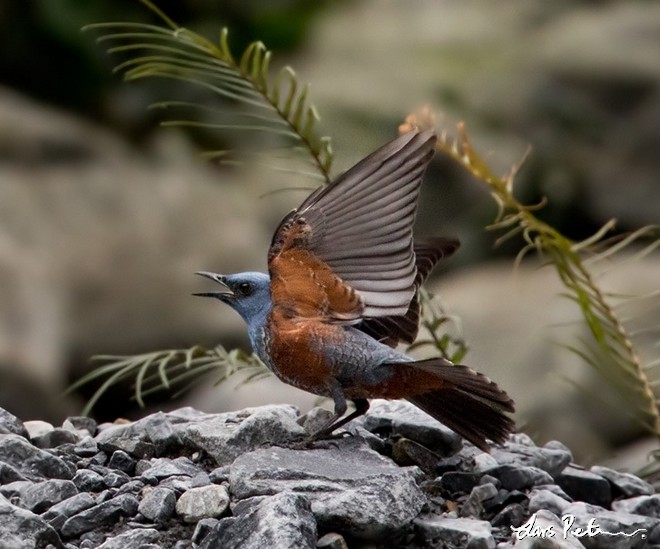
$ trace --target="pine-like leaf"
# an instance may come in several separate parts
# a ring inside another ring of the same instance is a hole
[[[649,226],[614,240],[605,241],[605,236],[614,226],[614,221],[608,222],[595,234],[581,242],[574,242],[552,227],[538,219],[533,213],[545,203],[531,206],[521,204],[513,195],[514,179],[519,166],[515,166],[507,177],[497,177],[472,147],[463,124],[458,124],[459,137],[451,141],[444,132],[437,147],[456,160],[475,176],[487,184],[498,207],[498,215],[489,229],[506,231],[497,243],[520,234],[526,243],[516,259],[518,263],[528,251],[535,250],[554,267],[567,291],[565,295],[576,303],[592,339],[581,341],[578,346],[564,345],[596,370],[621,398],[626,407],[625,415],[633,415],[649,431],[660,437],[660,411],[654,389],[655,383],[649,375],[655,361],[643,364],[624,325],[611,301],[595,281],[587,265],[608,259],[634,243],[644,239],[650,242],[631,259],[643,257],[660,248],[660,228]],[[408,125],[417,123],[413,114],[407,121]]]
[[[96,30],[105,33],[98,40],[109,45],[107,52],[129,56],[114,68],[128,81],[150,78],[174,79],[208,90],[218,97],[218,107],[202,106],[189,102],[172,100],[158,102],[157,107],[168,110],[185,110],[184,118],[174,117],[165,123],[172,125],[201,127],[216,130],[249,131],[272,134],[289,139],[292,149],[297,146],[304,150],[316,173],[329,183],[333,156],[330,138],[317,135],[316,125],[319,120],[318,112],[309,99],[309,86],[300,84],[293,69],[285,67],[276,72],[273,78],[270,73],[271,53],[260,41],[251,43],[236,62],[230,50],[227,29],[222,28],[217,44],[190,30],[179,26],[148,0],[139,0],[162,19],[164,26],[125,22],[87,25],[84,30]],[[231,155],[231,151],[213,151],[215,157],[222,161]]]
[[[72,392],[85,385],[100,379],[105,379],[86,404],[82,412],[83,416],[89,414],[99,399],[111,386],[130,381],[133,385],[134,399],[144,408],[144,397],[163,390],[169,390],[177,386],[178,392],[171,394],[172,398],[176,398],[194,386],[206,382],[212,373],[216,378],[215,383],[220,383],[238,371],[246,371],[251,379],[269,376],[270,372],[255,355],[248,355],[239,350],[227,351],[221,345],[209,350],[198,345],[187,349],[165,350],[137,355],[125,356],[103,355],[94,357],[94,361],[104,363],[69,387],[67,393]]]

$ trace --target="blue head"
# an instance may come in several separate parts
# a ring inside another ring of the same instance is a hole
[[[197,274],[213,280],[221,285],[220,291],[196,293],[194,295],[206,297],[213,297],[229,305],[238,312],[248,325],[251,340],[257,330],[262,327],[271,308],[270,287],[270,280],[268,274],[257,272],[249,272],[227,275],[223,275],[206,272],[197,272]]]

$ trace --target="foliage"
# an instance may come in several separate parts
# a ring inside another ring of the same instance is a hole
[[[660,413],[653,389],[655,383],[650,378],[650,371],[660,365],[658,360],[643,364],[635,349],[630,336],[611,302],[616,297],[606,295],[596,282],[588,266],[611,258],[634,243],[645,240],[649,242],[633,259],[645,256],[660,246],[660,227],[647,226],[631,234],[608,241],[603,238],[614,226],[613,220],[605,224],[597,233],[581,242],[574,242],[533,214],[544,204],[528,206],[521,203],[514,196],[514,180],[520,166],[514,166],[506,177],[497,177],[472,147],[463,124],[458,124],[458,138],[450,140],[444,132],[438,148],[458,161],[477,178],[487,184],[498,207],[496,219],[489,229],[505,231],[504,235],[498,238],[498,243],[522,234],[525,244],[515,260],[518,264],[529,251],[535,250],[556,270],[566,291],[563,295],[577,304],[591,337],[575,344],[563,344],[566,348],[577,354],[587,363],[614,389],[624,404],[616,409],[637,421],[650,432],[660,437]],[[424,115],[417,117],[412,115],[406,123],[423,123]]]
[[[125,356],[103,355],[96,356],[92,359],[105,364],[96,368],[69,387],[68,391],[72,392],[84,385],[100,378],[106,378],[86,404],[82,412],[83,415],[89,415],[98,400],[111,386],[132,380],[134,389],[134,398],[140,406],[144,407],[144,398],[158,391],[171,389],[176,386],[184,385],[171,395],[175,399],[195,386],[205,383],[212,373],[216,378],[215,384],[219,384],[237,372],[244,372],[248,374],[243,383],[269,376],[269,372],[256,356],[248,355],[239,349],[228,351],[221,346],[209,349],[197,345],[187,349],[163,350],[137,355]]]
[[[245,131],[274,134],[292,140],[291,147],[302,150],[326,182],[330,180],[329,174],[333,156],[330,138],[317,136],[316,125],[319,117],[316,109],[309,99],[309,86],[300,84],[293,69],[287,66],[280,69],[274,77],[270,74],[271,52],[259,41],[250,43],[241,56],[236,60],[230,51],[227,28],[221,29],[218,41],[214,43],[200,35],[175,23],[148,0],[139,0],[160,16],[165,26],[137,23],[105,23],[88,25],[83,30],[99,30],[106,33],[99,38],[99,42],[111,44],[107,52],[115,54],[126,54],[130,57],[115,67],[115,71],[122,73],[127,81],[154,78],[174,79],[212,92],[218,104],[201,106],[197,103],[185,101],[161,101],[153,106],[165,109],[182,109],[192,116],[211,115],[211,119],[174,118],[165,124],[220,130]],[[224,161],[232,155],[230,150],[209,151],[208,155]]]

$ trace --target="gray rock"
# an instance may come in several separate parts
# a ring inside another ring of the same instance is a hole
[[[305,431],[296,421],[299,414],[297,408],[289,405],[273,405],[257,408],[249,408],[236,413],[218,414],[207,420],[188,424],[182,435],[187,445],[207,453],[215,460],[218,466],[229,464],[240,455],[260,447],[276,444],[286,444],[304,437]]]
[[[16,481],[22,481],[27,480],[17,469],[10,465],[4,462],[0,462],[0,486],[4,484],[10,483]]]
[[[70,426],[77,431],[86,431],[88,435],[93,437],[96,433],[97,429],[97,422],[93,418],[85,416],[69,416],[63,423],[62,428],[68,428]]]
[[[573,500],[557,485],[553,483],[554,484],[547,484],[539,485],[535,488],[547,490],[564,499],[569,502]]]
[[[130,433],[134,435],[139,433],[140,439],[153,445],[157,456],[168,452],[173,449],[181,447],[182,443],[180,436],[176,431],[173,423],[172,418],[175,413],[166,414],[161,412],[157,412],[139,420],[133,424],[129,429]]]
[[[116,492],[116,490],[112,489],[105,489],[96,495],[96,503],[99,504],[108,501],[114,497]]]
[[[150,469],[153,465],[152,460],[148,459],[141,459],[137,461],[134,473],[136,476],[140,476],[146,471]]]
[[[537,445],[531,437],[525,433],[521,432],[511,434],[509,438],[509,442],[514,444],[527,446],[536,447]],[[557,449],[552,447],[556,441],[550,441],[543,446],[551,449]],[[559,443],[560,445],[559,449],[570,451],[567,447]]]
[[[7,498],[14,504],[19,504],[21,499],[22,494],[31,486],[34,482],[26,480],[21,481],[14,481],[10,483],[0,486],[0,493]]]
[[[515,466],[505,465],[489,471],[487,473],[494,476],[501,482],[501,486],[508,490],[525,490],[537,485],[550,484],[554,483],[553,478],[545,471],[537,467]]]
[[[211,484],[211,485],[194,488],[188,490],[181,495],[176,503],[176,510],[178,515],[182,517],[185,522],[195,522],[204,518],[215,518],[221,516],[227,509],[229,505],[229,494],[227,488],[223,485],[219,485]]]
[[[564,469],[556,478],[557,483],[570,497],[576,501],[582,501],[604,507],[609,507],[612,501],[612,495],[610,483],[602,477],[591,472],[571,466]]]
[[[326,534],[319,538],[316,545],[317,549],[348,549],[348,545],[345,540],[343,536],[335,532],[331,532]]]
[[[21,506],[37,514],[42,513],[53,506],[78,494],[78,490],[73,482],[69,480],[53,479],[40,482],[33,483],[22,492],[20,502]]]
[[[120,471],[110,471],[103,476],[103,484],[109,488],[117,488],[129,482],[130,478],[127,474]]]
[[[121,494],[128,493],[135,495],[139,494],[145,486],[145,483],[138,479],[133,479],[135,480],[130,480],[121,486],[115,491],[117,495]]]
[[[300,451],[274,447],[255,451],[241,456],[234,461],[231,468],[230,483],[232,494],[239,499],[288,491],[304,494],[310,501],[314,515],[320,526],[327,530],[339,529],[357,537],[376,538],[384,536],[410,522],[421,510],[426,499],[415,482],[420,472],[415,468],[399,468],[388,459],[363,446],[359,440],[343,439],[335,442],[329,448]]]
[[[158,412],[131,423],[119,425],[101,425],[95,438],[102,449],[111,453],[117,450],[122,450],[138,459],[149,458],[167,453],[173,453],[183,446],[181,431],[191,423],[198,421],[204,421],[217,416],[219,414],[205,414],[191,408],[183,408],[168,413]]]
[[[173,476],[163,479],[158,485],[161,487],[165,487],[174,491],[179,495],[188,490],[211,484],[209,477],[206,473],[203,472],[191,477],[183,475]]]
[[[59,530],[68,518],[97,504],[94,498],[87,493],[83,492],[62,501],[54,505],[47,511],[40,516],[52,526]]]
[[[361,438],[370,448],[380,454],[389,455],[390,448],[389,441],[365,429],[359,425],[351,426],[350,433],[357,437]],[[436,457],[432,459],[436,460],[438,454],[432,454]],[[436,470],[434,474],[438,474]]]
[[[230,468],[229,464],[224,466],[215,468],[209,474],[209,480],[214,483],[218,484],[229,481]]]
[[[566,508],[570,505],[571,502],[548,490],[536,488],[531,491],[529,495],[529,513],[536,513],[541,510],[547,510],[556,515],[561,516]]]
[[[497,460],[491,455],[483,452],[478,452],[472,459],[474,472],[480,472],[484,473],[498,466],[499,464]]]
[[[123,451],[138,459],[151,458],[156,454],[156,450],[153,444],[133,437],[128,433],[123,433],[124,425],[117,430],[121,432],[121,436],[111,437],[110,440],[100,440],[97,434],[97,442],[99,449],[109,453],[119,450]]]
[[[328,424],[328,423],[334,416],[333,412],[325,408],[319,407],[318,406],[313,408],[308,412],[297,419],[297,423],[302,426],[307,434],[311,434],[315,433]],[[351,422],[347,427],[352,427],[355,422]]]
[[[573,459],[571,453],[563,449],[541,448],[510,442],[501,447],[492,448],[491,455],[499,465],[527,466],[536,467],[547,472],[553,477],[560,473],[570,462]]]
[[[39,436],[31,437],[32,443],[36,446],[43,449],[56,448],[65,444],[77,444],[82,438],[78,433],[62,428],[55,428]]]
[[[50,423],[42,420],[29,420],[23,424],[28,433],[28,437],[32,440],[36,438],[40,437],[53,430],[54,426]]]
[[[174,459],[164,458],[155,459],[151,461],[151,466],[142,472],[140,476],[146,483],[156,483],[169,477],[177,476],[194,477],[203,472],[202,468],[194,463],[188,457],[179,457]]]
[[[570,453],[572,457],[571,449],[565,444],[560,441],[556,440],[551,440],[544,444],[542,448],[557,450],[561,450]],[[535,445],[533,441],[530,436],[523,434],[525,433],[521,433],[513,436],[517,436],[521,435],[527,437],[531,443],[531,445]],[[571,457],[571,462],[573,459]]]
[[[498,490],[496,486],[492,484],[480,484],[472,489],[467,499],[461,508],[459,513],[460,517],[469,517],[480,518],[484,510],[483,502],[498,495]]]
[[[135,529],[129,530],[123,533],[109,538],[100,545],[97,549],[147,549],[152,544],[156,544],[155,547],[160,547],[157,543],[160,539],[160,533],[151,527],[146,529]]]
[[[108,460],[108,455],[103,451],[98,450],[96,454],[87,457],[81,462],[80,467],[103,466],[107,464]],[[74,450],[75,453],[75,447]]]
[[[641,515],[656,518],[660,518],[660,494],[655,494],[651,495],[643,495],[616,501],[612,505],[612,509],[616,511]]]
[[[369,431],[383,431],[401,436],[417,442],[442,456],[449,456],[454,454],[462,448],[462,440],[460,436],[415,406],[405,401],[399,400],[392,401],[376,399],[371,402],[369,411],[361,419],[362,426]]]
[[[257,496],[249,497],[244,499],[236,500],[230,503],[230,508],[233,516],[239,516],[248,512],[254,509],[266,499],[271,496],[267,495]]]
[[[490,522],[465,518],[448,518],[436,515],[424,515],[415,519],[414,523],[417,536],[423,541],[421,546],[428,547],[441,547],[445,546],[456,547],[468,547],[472,549],[494,549],[496,545],[491,530]]]
[[[0,434],[14,434],[25,438],[29,438],[29,434],[23,423],[15,416],[0,406]]]
[[[195,529],[191,538],[191,543],[192,541],[194,547],[198,546],[211,532],[216,526],[219,522],[219,520],[214,518],[205,518],[198,521],[195,527]]]
[[[108,500],[73,516],[66,521],[62,527],[61,532],[64,537],[71,538],[100,527],[104,527],[113,524],[123,517],[131,517],[136,514],[138,507],[138,500],[132,495],[124,494]]]
[[[430,475],[435,475],[441,460],[440,456],[426,447],[416,441],[405,438],[399,438],[392,447],[391,457],[397,464],[403,466],[416,465],[426,473]]]
[[[451,471],[442,475],[440,479],[440,486],[451,495],[458,495],[468,493],[480,482],[483,475],[480,473],[457,471]]]
[[[607,467],[597,466],[593,466],[590,470],[591,472],[607,479],[614,487],[616,491],[620,492],[623,496],[628,497],[643,495],[650,495],[654,493],[654,489],[652,485],[636,476],[630,473],[620,472]]]
[[[81,457],[91,457],[97,454],[99,450],[96,441],[90,436],[84,436],[78,443],[74,449],[75,454]]]
[[[174,512],[176,504],[176,497],[174,492],[167,488],[157,487],[152,489],[148,489],[139,504],[138,511],[146,518],[156,523],[163,522],[170,518]]]
[[[112,454],[107,467],[118,470],[129,475],[133,474],[135,469],[136,461],[135,459],[125,452],[121,450],[117,450]]]
[[[28,479],[35,480],[40,480],[44,478],[55,479],[72,479],[74,471],[71,466],[61,459],[43,450],[37,448],[20,435],[10,434],[2,434],[0,438],[0,462],[7,463]]]
[[[9,549],[40,549],[50,544],[58,549],[64,549],[61,541],[55,529],[38,516],[31,512],[11,504],[4,496],[0,495],[0,546]]]
[[[95,492],[103,490],[106,487],[102,475],[90,469],[81,469],[77,471],[72,480],[79,491],[84,492]]]
[[[490,520],[493,527],[504,527],[507,534],[510,534],[510,527],[517,527],[523,524],[528,517],[529,514],[526,507],[521,504],[516,502],[507,505]]]
[[[289,492],[283,492],[267,498],[253,510],[237,518],[226,518],[221,520],[199,545],[199,549],[214,549],[220,547],[239,547],[243,549],[261,549],[265,547],[282,548],[316,549],[317,535],[316,524],[309,500],[302,495]]]

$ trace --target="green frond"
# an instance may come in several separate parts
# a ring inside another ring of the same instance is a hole
[[[497,217],[489,229],[507,231],[497,240],[497,244],[521,233],[526,244],[518,255],[516,262],[534,248],[554,268],[566,290],[563,295],[571,299],[580,308],[584,325],[589,329],[590,339],[581,341],[579,346],[564,345],[597,371],[615,390],[648,430],[660,436],[660,413],[657,400],[647,373],[649,366],[642,363],[634,347],[629,333],[609,301],[610,297],[601,290],[588,268],[589,264],[609,259],[632,244],[647,238],[651,241],[630,260],[641,259],[660,247],[660,230],[655,226],[648,226],[612,241],[604,239],[616,223],[610,220],[593,235],[580,242],[574,242],[549,225],[538,219],[533,213],[546,202],[531,206],[520,203],[514,196],[514,179],[521,164],[514,166],[506,177],[497,177],[484,160],[475,152],[468,138],[464,125],[459,124],[457,137],[451,141],[443,131],[438,147],[461,164],[476,177],[487,184],[498,207]]]
[[[184,386],[171,397],[175,398],[196,384],[205,382],[211,374],[217,375],[217,384],[239,371],[249,371],[251,377],[264,377],[270,374],[269,370],[254,356],[235,350],[228,353],[221,345],[209,350],[197,345],[187,349],[165,350],[131,356],[102,355],[93,357],[94,362],[107,363],[96,368],[67,389],[69,393],[76,390],[82,386],[100,380],[104,380],[86,404],[82,412],[83,415],[88,415],[101,397],[111,386],[130,381],[133,386],[134,398],[142,408],[145,404],[144,398],[162,390]]]
[[[165,26],[124,22],[87,25],[84,29],[103,32],[97,41],[108,45],[108,52],[129,57],[116,65],[115,71],[122,74],[127,81],[149,78],[161,78],[178,80],[209,91],[217,97],[217,106],[199,106],[190,102],[169,100],[160,101],[155,106],[167,109],[174,107],[186,110],[186,118],[174,118],[165,123],[169,125],[198,127],[221,131],[242,130],[275,134],[288,140],[292,149],[302,150],[312,162],[316,176],[329,183],[333,154],[329,137],[317,134],[318,111],[309,99],[309,86],[300,84],[292,68],[284,67],[271,74],[272,54],[261,41],[250,43],[236,61],[230,50],[227,28],[221,29],[217,43],[178,25],[149,0],[141,0],[144,5],[158,15]],[[245,118],[259,119],[260,124],[246,123]],[[217,154],[212,157],[224,162],[225,156]]]

